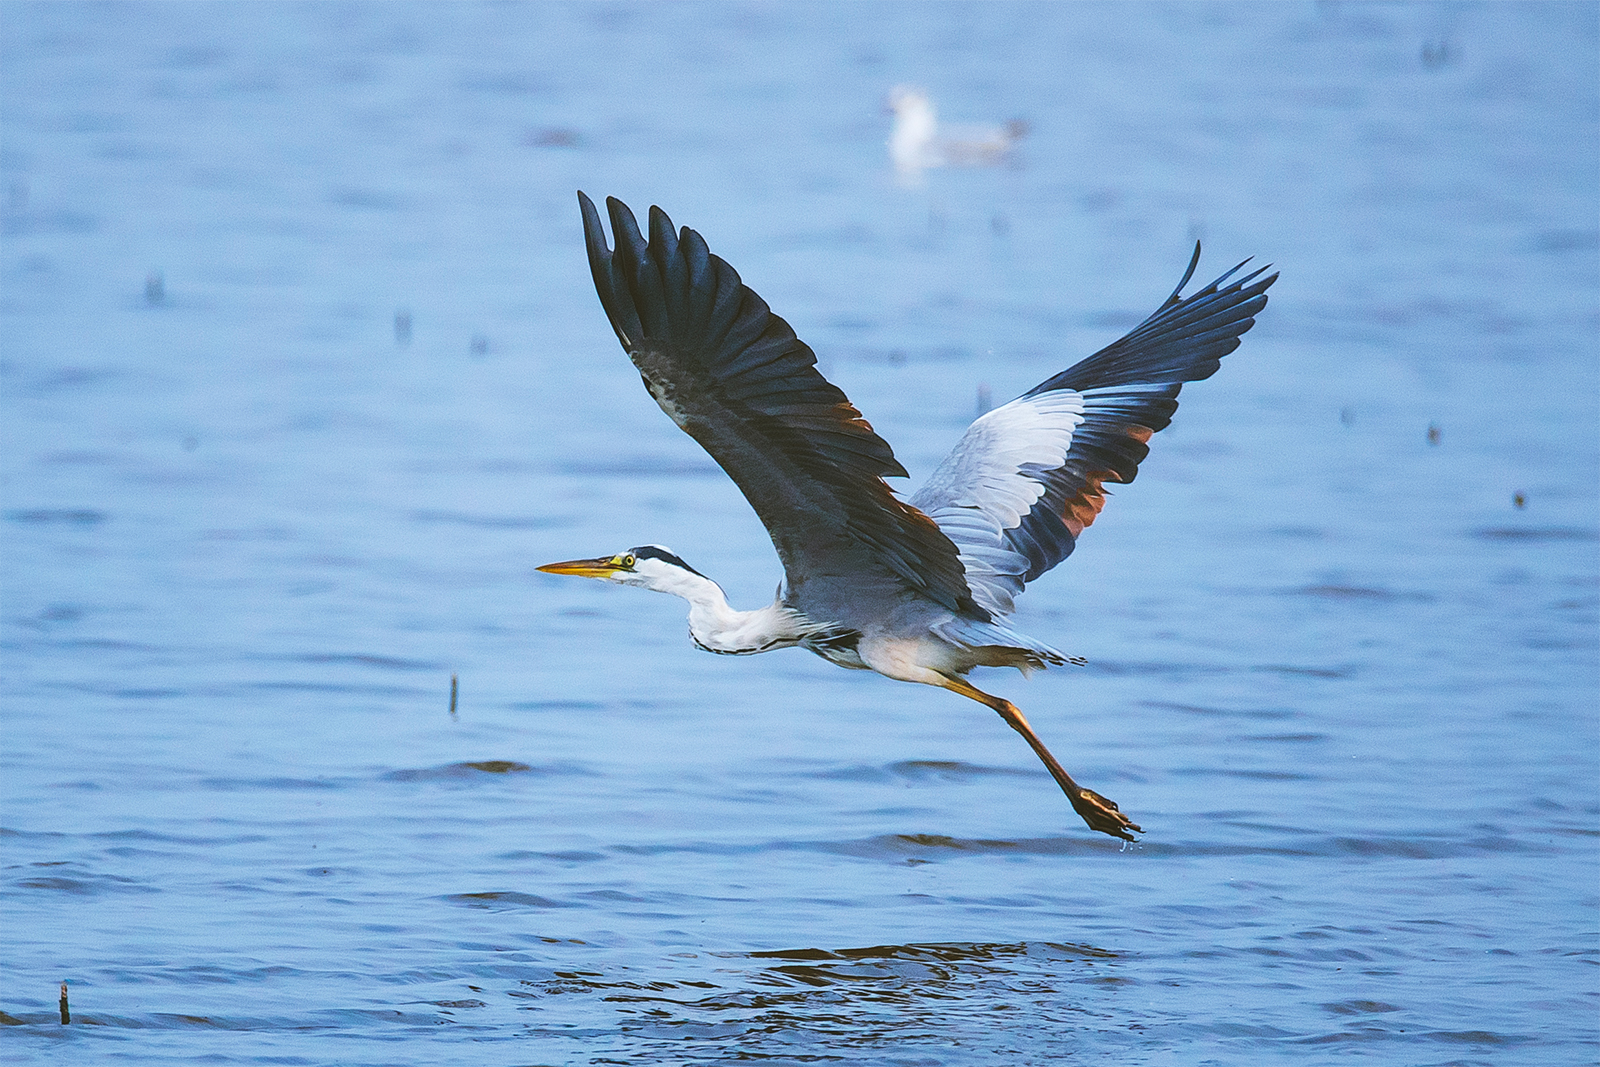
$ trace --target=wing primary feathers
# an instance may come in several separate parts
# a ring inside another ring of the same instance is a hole
[[[1181,295],[1196,271],[1201,249],[1198,241],[1181,281],[1159,308],[1124,337],[979,419],[911,502],[938,519],[964,554],[975,595],[992,609],[1004,611],[1021,588],[1070,555],[1078,537],[1097,517],[1107,497],[1106,483],[1131,483],[1148,451],[1150,437],[1170,424],[1182,384],[1213,375],[1267,302],[1266,291],[1279,276],[1266,267],[1238,276],[1251,261],[1246,259],[1188,298]],[[1025,560],[1025,568],[996,571],[977,562],[1008,550]],[[965,508],[988,514],[990,523],[965,522],[956,517]]]
[[[1279,276],[1260,277],[1269,267],[1264,267],[1223,286],[1249,262],[1248,258],[1219,277],[1214,282],[1187,298],[1179,298],[1180,286],[1161,308],[1123,338],[1035,387],[1026,396],[1064,388],[1080,391],[1124,384],[1202,380],[1218,370],[1220,358],[1237,348],[1238,338],[1254,324],[1254,315],[1266,305],[1265,291]]]
[[[691,286],[688,261],[678,255],[678,240],[669,217],[657,207],[652,207],[649,215],[650,229],[650,248],[663,283],[665,321],[677,324],[680,332],[688,316],[687,299]]]
[[[597,210],[591,200],[580,191],[579,198],[584,225],[586,249],[593,281],[609,320],[620,342],[626,350],[632,344],[630,337],[643,337],[636,318],[632,322],[619,321],[619,311],[622,306],[617,299],[615,290],[612,252],[607,246]]]
[[[609,197],[607,202],[615,243],[612,261],[615,268],[621,269],[623,285],[629,289],[630,303],[639,322],[643,337],[667,339],[669,335],[664,288],[657,260],[653,257],[632,213],[620,201]]]
[[[1197,240],[1189,263],[1183,276],[1173,291],[1155,314],[1157,314],[1179,301],[1179,295],[1191,279],[1196,269],[1201,256],[1201,242]]]

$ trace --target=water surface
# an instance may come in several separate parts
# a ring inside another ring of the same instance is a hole
[[[0,25],[3,732],[0,1040],[8,1062],[553,1064],[717,1062],[1577,1064],[1596,1059],[1597,716],[1597,17],[1593,5],[490,6],[7,4]],[[734,661],[693,650],[676,600],[536,573],[539,563],[664,542],[753,607],[780,577],[769,541],[731,483],[651,403],[605,324],[584,264],[575,188],[695,225],[803,337],[920,479],[989,396],[1004,401],[1116,337],[1162,300],[1202,236],[1205,274],[1255,254],[1284,272],[1258,325],[1215,378],[1186,389],[1175,423],[1065,564],[1021,599],[1018,625],[1090,665],[978,682],[1017,701],[1075,776],[1119,802],[1149,833],[1136,849],[1086,831],[1019,739],[979,705],[785,653]],[[893,180],[882,100],[902,80],[926,85],[949,118],[1031,123],[1012,165]]]

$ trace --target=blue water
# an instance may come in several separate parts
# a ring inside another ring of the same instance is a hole
[[[1600,633],[1599,19],[1595,4],[928,5],[6,4],[0,8],[0,620],[0,1054],[13,1063],[694,1064],[740,1059],[877,1064],[1581,1064],[1600,1058]],[[764,603],[780,575],[769,541],[733,486],[653,405],[611,335],[587,277],[575,189],[694,225],[797,330],[914,473],[925,477],[988,395],[1001,402],[1115,338],[1162,300],[1201,236],[1206,274],[1255,254],[1284,272],[1258,325],[1215,378],[1185,389],[1175,423],[1065,564],[1021,599],[1018,625],[1090,666],[977,680],[1019,704],[1074,776],[1117,801],[1149,833],[1136,849],[1085,829],[1021,741],[980,705],[785,652],[735,661],[694,651],[677,600],[536,573],[537,564],[660,541],[720,581],[738,606]],[[894,180],[882,101],[897,82],[923,84],[949,119],[1031,124],[1009,164]]]

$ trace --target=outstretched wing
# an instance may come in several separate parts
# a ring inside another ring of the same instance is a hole
[[[1262,276],[1266,267],[1228,283],[1244,266],[1243,262],[1189,298],[1178,297],[1199,263],[1198,242],[1187,271],[1172,295],[1155,313],[1122,339],[976,420],[911,502],[934,519],[959,548],[971,590],[978,603],[996,615],[1008,614],[1023,586],[1068,557],[1082,531],[1094,521],[1105,503],[1104,482],[1131,483],[1149,449],[1150,437],[1170,424],[1182,383],[1210,377],[1268,301],[1265,292],[1279,275]]]
[[[851,606],[879,617],[893,606],[873,599],[909,590],[956,612],[986,620],[989,616],[971,597],[956,546],[930,518],[895,497],[882,478],[907,473],[841,390],[816,371],[814,354],[691,228],[675,234],[668,215],[652,206],[648,243],[628,207],[612,197],[607,202],[616,249],[608,249],[598,213],[589,198],[579,192],[587,249],[596,290],[617,335],[660,407],[707,451],[739,487],[768,530],[785,568],[790,603],[827,610],[827,621],[855,625],[839,605]]]

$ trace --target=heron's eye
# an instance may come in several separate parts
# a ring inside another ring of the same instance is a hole
[[[625,568],[632,569],[636,563],[636,559],[634,555],[630,554],[623,558],[622,563]]]

